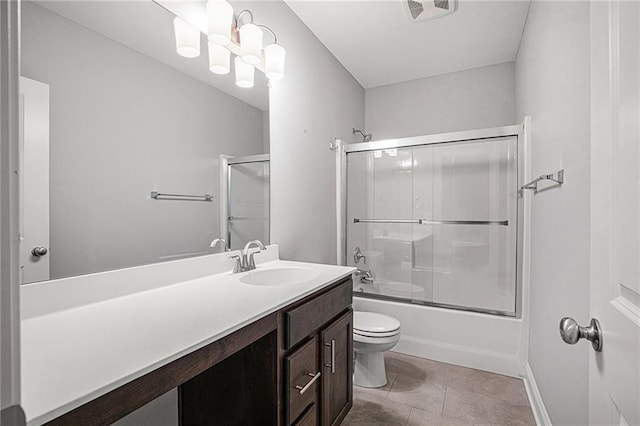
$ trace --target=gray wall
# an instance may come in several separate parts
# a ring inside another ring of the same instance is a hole
[[[530,344],[529,362],[551,420],[556,425],[588,424],[588,350],[583,345],[569,346],[562,342],[558,334],[558,322],[564,316],[571,316],[583,324],[589,320],[590,120],[590,103],[589,4],[585,2],[548,2],[535,0],[531,4],[527,24],[516,61],[517,111],[519,120],[526,115],[532,115],[532,176],[566,169],[566,182],[561,188],[539,193],[532,198],[531,226]]]
[[[275,83],[270,92],[271,190],[271,223],[272,241],[279,243],[282,259],[308,261],[334,264],[336,260],[336,200],[335,153],[328,149],[329,142],[335,137],[350,141],[354,140],[350,129],[364,126],[364,90],[359,84],[313,34],[283,2],[269,2],[271,15],[265,21],[272,27],[287,50],[286,78]]]
[[[515,124],[515,76],[514,63],[510,62],[431,77],[366,90],[366,133],[373,133],[374,140],[414,136]]]
[[[55,278],[160,261],[171,255],[208,251],[210,241],[218,235],[218,154],[245,155],[263,152],[263,117],[262,112],[214,88],[29,2],[23,4],[22,31],[22,75],[50,85],[51,107],[51,200],[51,276]],[[173,193],[214,194],[214,203],[149,200],[151,190]]]

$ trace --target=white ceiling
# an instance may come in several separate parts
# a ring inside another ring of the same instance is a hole
[[[290,7],[365,89],[484,66],[514,61],[528,13],[529,0],[462,0],[454,13],[434,20],[419,22],[410,22],[401,0],[341,0],[285,0]]]
[[[211,73],[208,68],[208,58],[205,37],[201,37],[201,56],[192,60],[179,56],[176,52],[173,25],[173,15],[162,7],[150,0],[104,1],[70,0],[72,1],[45,0],[36,2],[53,12],[139,52],[216,88],[246,103],[264,111],[268,110],[268,81],[262,72],[255,72],[255,87],[247,89],[236,86],[233,71],[229,74],[222,76]]]

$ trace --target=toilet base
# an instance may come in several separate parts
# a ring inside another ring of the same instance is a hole
[[[354,385],[370,388],[376,388],[385,386],[387,383],[387,379],[385,366],[383,352],[366,353],[356,352],[355,361]]]

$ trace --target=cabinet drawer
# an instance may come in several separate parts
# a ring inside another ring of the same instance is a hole
[[[320,386],[320,372],[318,358],[318,336],[313,336],[315,337],[294,352],[285,358],[285,369],[287,389],[286,393],[287,405],[287,425],[292,422],[311,404],[317,402],[317,393]]]
[[[306,412],[293,426],[315,426],[318,424],[317,417],[317,409],[316,411],[317,404],[313,404]]]
[[[331,290],[295,308],[285,312],[286,334],[286,349],[290,348],[303,339],[311,334],[339,314],[348,308],[352,303],[352,280],[349,278]]]

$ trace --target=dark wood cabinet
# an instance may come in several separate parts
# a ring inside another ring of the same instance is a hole
[[[322,345],[322,361],[324,373],[322,383],[322,425],[327,426],[340,424],[352,406],[353,398],[353,376],[352,372],[353,358],[353,341],[352,337],[353,311],[349,311],[333,322],[320,333],[320,338]]]
[[[332,287],[324,293],[311,298],[283,311],[283,321],[285,325],[285,334],[283,341],[285,379],[284,383],[285,415],[284,425],[318,425],[327,426],[340,424],[352,406],[353,400],[352,377],[353,371],[353,337],[352,330],[353,312],[351,308],[352,300],[352,281],[348,279]],[[294,366],[303,364],[307,366],[296,370]],[[306,396],[298,394],[304,389]],[[315,362],[315,369],[310,367]]]
[[[276,331],[258,340],[245,342],[246,347],[180,386],[180,421],[182,426],[239,425],[331,426],[340,424],[353,405],[353,341],[352,280],[348,278],[335,283],[276,312]]]

